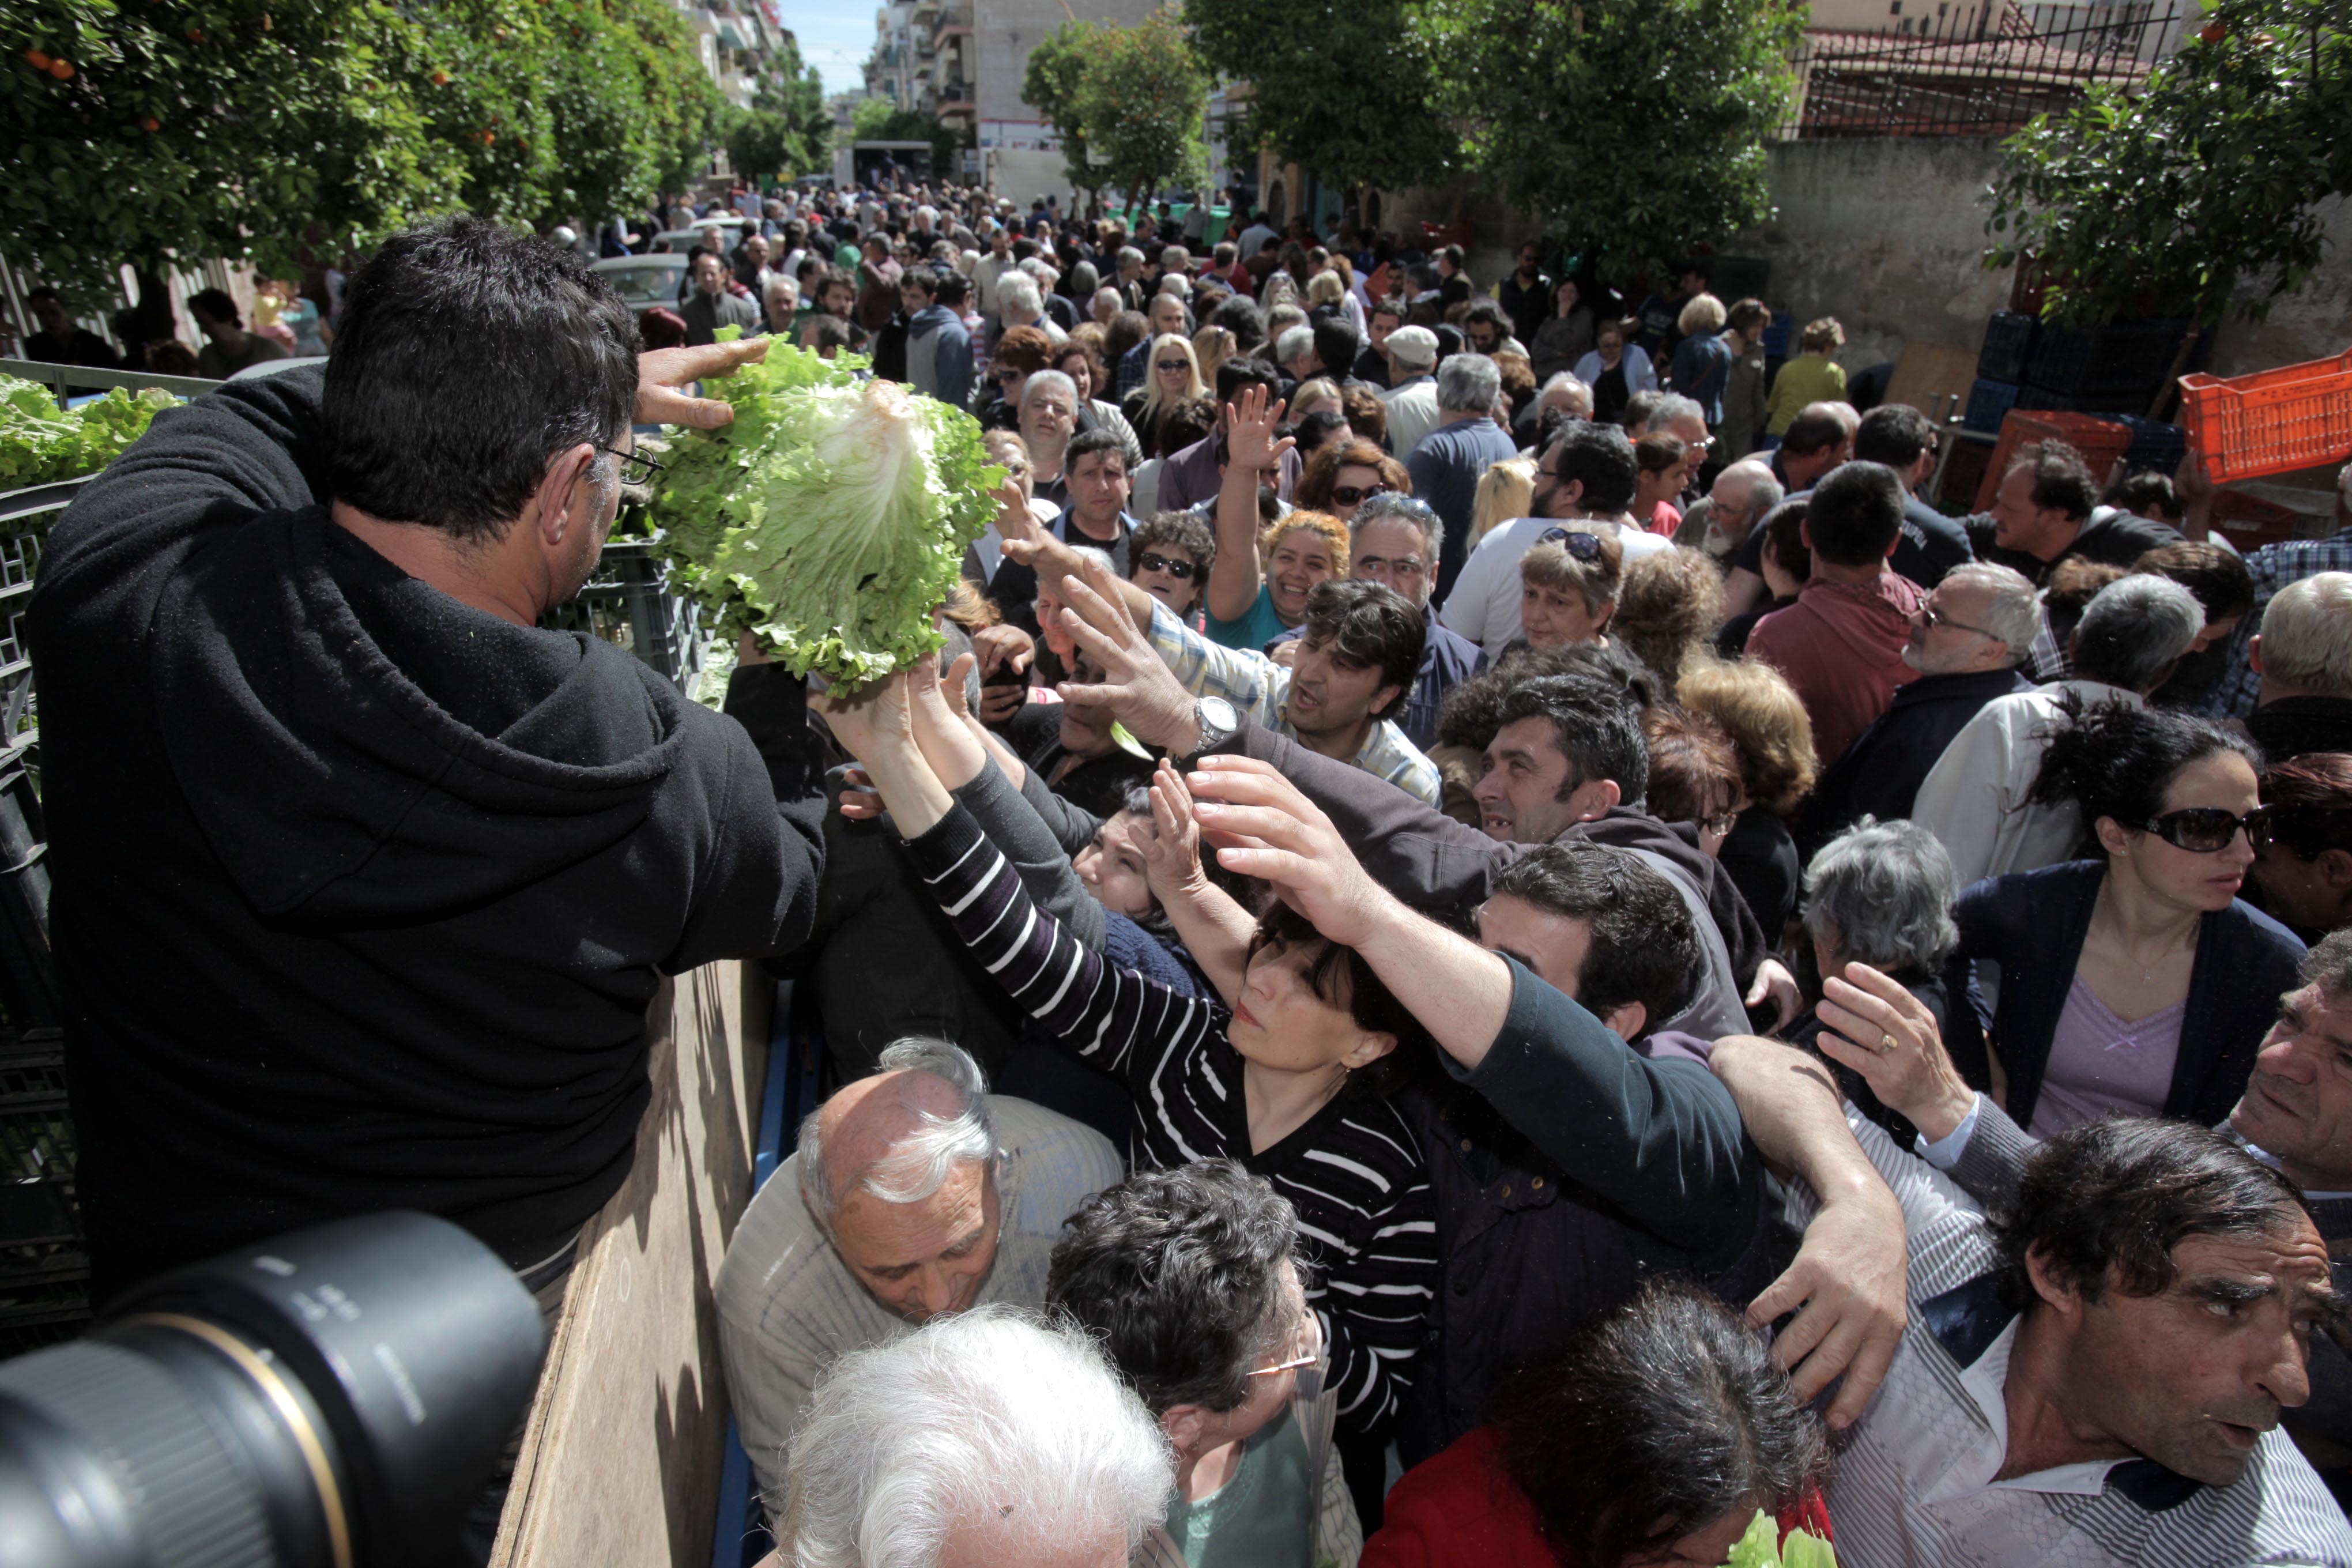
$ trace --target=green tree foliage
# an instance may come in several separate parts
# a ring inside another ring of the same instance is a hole
[[[787,39],[784,54],[755,89],[750,109],[731,110],[726,115],[723,142],[735,172],[749,176],[787,178],[829,166],[834,126],[825,105],[821,79],[814,68],[803,65],[796,44]]]
[[[2352,0],[2218,0],[2202,27],[2137,91],[2099,87],[2067,112],[2039,117],[2008,142],[1991,195],[1988,265],[2007,266],[2030,254],[2048,279],[2044,314],[2077,323],[2158,314],[2216,322],[2229,313],[2260,321],[2277,299],[2300,288],[2323,259],[2324,235],[2314,203],[2352,188]]]
[[[1039,44],[1030,58],[1023,98],[1054,127],[1067,157],[1066,178],[1091,201],[1101,190],[1118,188],[1141,200],[1166,185],[1197,184],[1205,174],[1207,159],[1202,136],[1211,78],[1180,15],[1171,6],[1134,26],[1071,21]]]
[[[1205,64],[1226,78],[1262,85],[1249,95],[1228,135],[1234,153],[1262,146],[1305,163],[1328,183],[1347,189],[1437,184],[1459,164],[1459,141],[1444,120],[1431,112],[1426,87],[1438,72],[1402,0],[1185,0],[1185,14]]]
[[[856,141],[926,141],[931,142],[933,172],[950,178],[958,177],[961,153],[969,142],[968,134],[917,110],[897,110],[887,99],[866,98],[853,105],[851,136]]]
[[[1177,11],[1163,9],[1133,26],[1103,26],[1079,79],[1076,110],[1090,154],[1099,162],[1106,187],[1122,189],[1139,203],[1167,185],[1197,184],[1206,174],[1207,154],[1202,138],[1211,79]]]
[[[1652,0],[1638,5],[1579,0],[1417,0],[1412,21],[1429,58],[1448,67],[1430,76],[1434,108],[1462,132],[1468,163],[1496,179],[1507,195],[1616,274],[1655,269],[1698,243],[1749,226],[1769,216],[1765,144],[1792,102],[1795,82],[1788,58],[1803,27],[1805,12],[1780,0]]]
[[[1036,44],[1026,65],[1022,97],[1055,131],[1066,158],[1064,178],[1095,207],[1106,182],[1104,170],[1090,157],[1078,108],[1087,62],[1097,53],[1098,25],[1090,21],[1072,19]]]
[[[118,264],[243,258],[273,274],[366,248],[405,222],[458,207],[519,224],[595,217],[640,204],[704,155],[719,101],[682,20],[663,0],[443,0],[398,7],[374,0],[27,0],[0,10],[0,79],[10,156],[0,174],[0,255],[35,270],[84,305],[110,297]]]

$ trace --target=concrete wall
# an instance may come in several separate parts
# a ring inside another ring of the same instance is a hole
[[[1721,254],[1762,257],[1772,262],[1766,302],[1798,322],[1833,314],[1849,337],[1839,359],[1852,370],[1898,359],[1906,343],[1916,342],[1972,351],[1980,347],[1988,314],[2007,307],[2011,274],[1984,269],[1986,193],[1995,172],[1998,145],[1990,140],[1918,138],[1783,142],[1773,148],[1769,165],[1774,219],[1715,247]],[[2322,268],[2295,294],[2274,302],[2266,323],[2223,323],[2213,344],[2212,370],[2225,375],[2339,353],[2352,344],[2352,204],[2333,198],[2321,208],[2328,245]],[[1507,273],[1517,240],[1543,226],[1475,189],[1390,192],[1383,202],[1380,226],[1408,236],[1417,221],[1466,219],[1477,226],[1471,272],[1484,285]]]
[[[1074,194],[1063,174],[1065,160],[1054,133],[1020,98],[1029,56],[1039,41],[1072,18],[1132,25],[1149,17],[1158,0],[973,0],[972,58],[975,64],[977,136],[984,171],[997,195],[1019,202],[1024,209],[1034,195],[1057,193],[1066,212]]]

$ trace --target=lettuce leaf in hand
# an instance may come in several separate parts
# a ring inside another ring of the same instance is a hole
[[[982,532],[996,510],[986,492],[1006,476],[986,458],[979,425],[970,416],[890,382],[857,378],[857,359],[830,361],[776,342],[765,358],[705,387],[734,406],[734,423],[715,431],[682,431],[664,459],[667,469],[651,511],[677,587],[711,609],[725,635],[750,628],[765,649],[793,670],[853,687],[879,679],[941,645],[931,615],[954,585],[964,548]]]
[[[39,485],[97,473],[142,435],[156,412],[178,401],[170,395],[152,388],[135,395],[119,387],[73,411],[61,411],[48,388],[37,383],[0,375],[0,491]]]

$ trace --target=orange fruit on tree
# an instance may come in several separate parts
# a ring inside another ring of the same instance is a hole
[[[68,61],[60,58],[52,60],[47,68],[50,75],[60,81],[70,79],[75,73],[75,68]]]
[[[52,63],[51,58],[37,47],[25,50],[25,58],[37,70],[46,72]]]

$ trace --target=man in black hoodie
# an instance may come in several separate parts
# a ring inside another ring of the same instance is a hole
[[[338,1216],[403,1206],[463,1223],[541,1290],[564,1277],[580,1228],[626,1176],[648,1093],[646,1009],[662,978],[720,957],[789,951],[810,927],[821,860],[822,773],[800,684],[764,662],[738,671],[722,718],[604,639],[534,626],[588,580],[614,515],[635,419],[716,426],[730,411],[676,389],[761,355],[764,341],[641,355],[631,313],[577,257],[462,216],[396,237],[353,277],[331,364],[232,385],[169,413],[59,518],[48,540],[29,619],[42,709],[54,942],[96,1297],[215,1251]]]

